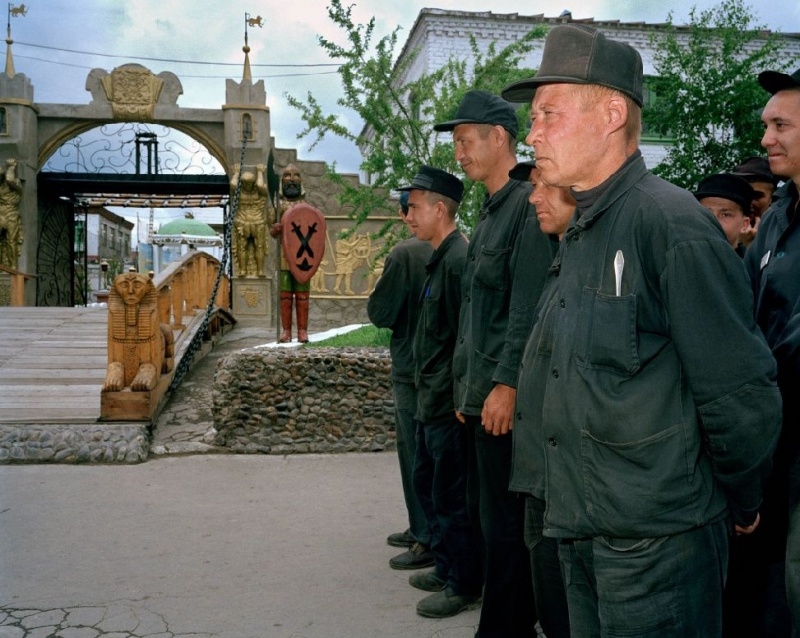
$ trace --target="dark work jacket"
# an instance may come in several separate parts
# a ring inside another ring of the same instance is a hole
[[[461,277],[464,269],[468,242],[460,231],[455,230],[448,235],[434,252],[426,267],[427,276],[421,296],[420,313],[413,346],[413,353],[415,364],[415,384],[417,391],[417,410],[414,418],[421,422],[431,422],[454,417],[452,359],[458,328],[461,288]]]
[[[420,297],[427,274],[425,266],[434,251],[429,243],[412,237],[399,242],[393,247],[385,262],[383,272],[367,302],[367,313],[370,320],[376,327],[392,329],[390,348],[392,363],[392,378],[397,381],[412,383],[414,379],[414,365],[412,352],[413,340],[419,313]]]
[[[788,524],[786,498],[795,503],[800,502],[800,472],[795,471],[795,485],[790,486],[788,475],[792,464],[800,464],[800,353],[800,215],[796,212],[790,216],[791,207],[798,201],[797,186],[790,180],[776,192],[774,202],[763,217],[756,237],[745,255],[745,263],[753,285],[756,321],[764,333],[778,364],[778,382],[782,392],[784,404],[783,433],[775,457],[775,476],[771,487],[775,492],[773,496],[777,516],[781,516],[780,527],[775,534],[785,542],[785,528]],[[776,540],[776,549],[781,546]]]
[[[569,226],[550,272],[523,357],[517,396],[511,488],[546,499],[544,535],[568,538],[594,537],[645,538],[683,532],[724,517],[729,507],[735,522],[748,525],[755,519],[779,430],[781,403],[775,380],[775,362],[752,316],[752,294],[742,261],[731,248],[713,217],[687,192],[649,173],[638,151],[602,188],[600,198]],[[620,295],[616,295],[615,256],[620,250],[624,258]]]
[[[470,240],[466,269],[462,282],[462,300],[458,341],[453,362],[457,410],[468,415],[480,415],[484,401],[496,383],[516,387],[519,363],[533,315],[529,307],[527,316],[513,315],[522,321],[510,323],[512,291],[516,291],[520,310],[530,301],[535,305],[557,245],[554,241],[538,229],[538,221],[528,200],[531,190],[530,183],[510,179],[507,184],[484,202],[477,225]],[[527,231],[523,232],[527,220]]]

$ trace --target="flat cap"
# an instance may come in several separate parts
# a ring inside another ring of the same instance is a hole
[[[433,192],[446,196],[460,204],[463,194],[464,186],[460,179],[453,175],[443,170],[433,167],[425,165],[420,165],[417,173],[412,180],[410,185],[397,189],[400,191],[406,191],[419,190]]]
[[[550,30],[545,41],[542,61],[538,71],[534,77],[514,82],[502,90],[502,97],[511,102],[530,102],[539,85],[556,83],[593,84],[615,89],[632,98],[640,107],[643,103],[643,67],[641,57],[637,50],[627,44],[606,38],[603,32],[589,26],[569,24],[556,26]]]
[[[531,170],[537,166],[535,160],[526,160],[518,163],[510,170],[508,174],[510,178],[520,181],[529,181]]]
[[[518,131],[518,122],[514,108],[509,103],[497,96],[482,90],[471,90],[466,93],[461,100],[454,119],[433,125],[435,131],[451,131],[458,125],[467,123],[497,125],[501,126],[507,130],[515,139]]]
[[[700,200],[706,197],[717,197],[729,200],[739,205],[745,215],[749,215],[751,205],[755,192],[748,182],[741,177],[730,173],[722,173],[709,176],[700,181],[698,188],[694,193],[695,198]]]
[[[764,71],[758,75],[758,82],[766,91],[773,95],[783,90],[800,88],[800,68],[791,75],[775,71]]]
[[[764,182],[771,183],[776,187],[779,180],[771,171],[769,164],[768,158],[760,156],[751,156],[744,159],[742,163],[735,167],[732,173],[741,177],[750,182]]]

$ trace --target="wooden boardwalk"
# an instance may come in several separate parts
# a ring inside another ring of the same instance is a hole
[[[107,309],[103,307],[74,308],[20,307],[2,307],[0,311],[0,423],[92,423],[100,417],[100,393],[107,365]]]

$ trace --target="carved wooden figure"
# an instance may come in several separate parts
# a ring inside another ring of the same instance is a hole
[[[102,392],[120,391],[127,387],[135,392],[152,390],[157,385],[160,375],[171,370],[174,362],[174,339],[170,326],[159,321],[157,292],[150,278],[146,275],[134,272],[120,274],[115,280],[108,301],[109,318],[108,329],[108,368]]]

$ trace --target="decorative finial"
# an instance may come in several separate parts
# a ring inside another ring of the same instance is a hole
[[[243,76],[243,80],[252,81],[249,57],[250,48],[248,44],[248,28],[249,26],[262,28],[264,23],[263,18],[259,15],[253,18],[245,11],[245,31],[244,36],[245,44],[243,48],[245,56]]]
[[[15,77],[15,72],[12,53],[12,47],[13,41],[11,37],[11,30],[10,21],[12,17],[23,17],[27,15],[28,7],[24,4],[15,7],[10,1],[8,5],[7,28],[7,36],[6,40],[7,46],[5,70],[5,74],[10,78]]]

